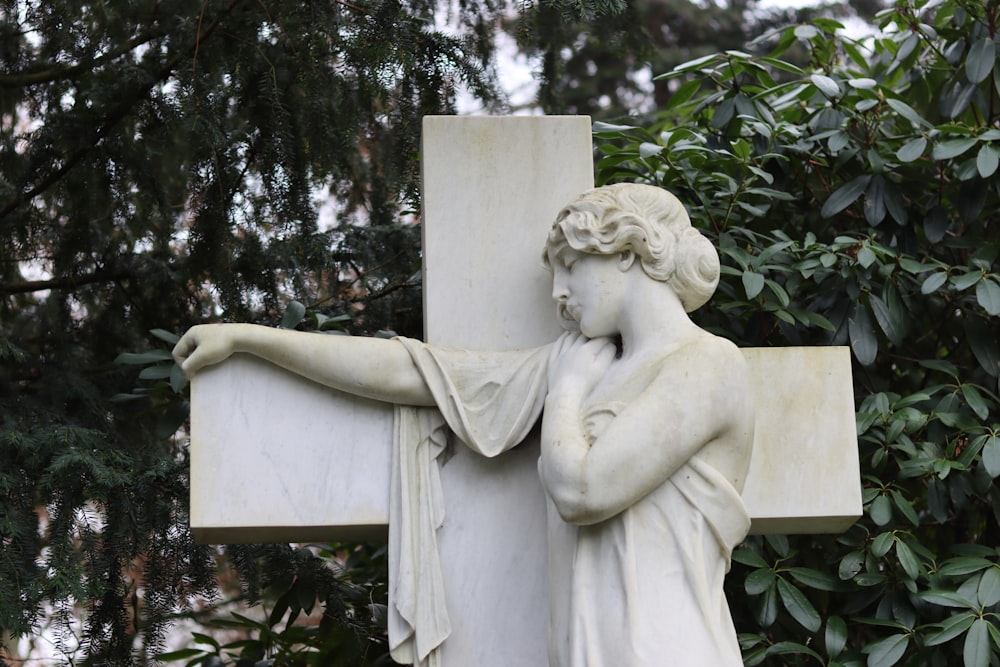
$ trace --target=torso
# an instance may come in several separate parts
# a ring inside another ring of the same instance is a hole
[[[607,373],[586,398],[583,413],[587,414],[607,405],[625,405],[645,391],[665,366],[685,356],[712,356],[725,358],[735,374],[746,372],[745,363],[739,350],[728,341],[700,330],[698,335],[681,344],[651,350],[628,359],[615,360]],[[730,426],[702,448],[697,456],[723,474],[738,491],[742,493],[750,460],[753,426],[753,406],[747,403],[749,397],[742,395],[720,406],[720,410],[731,410]]]

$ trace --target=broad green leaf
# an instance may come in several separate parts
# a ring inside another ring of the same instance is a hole
[[[777,616],[778,610],[778,597],[777,586],[767,589],[762,596],[756,599],[755,607],[757,614],[757,619],[762,627],[770,627],[774,622]]]
[[[820,74],[812,74],[810,79],[822,93],[828,97],[838,97],[841,93],[841,89],[839,84],[833,79],[827,76]]]
[[[867,367],[874,362],[878,352],[878,343],[871,317],[868,310],[864,305],[859,303],[855,307],[854,315],[849,319],[848,325],[850,344],[852,350],[858,362]]]
[[[734,116],[736,112],[736,103],[734,98],[727,98],[717,107],[712,117],[710,124],[713,129],[718,130],[722,130],[727,126]]]
[[[613,133],[625,132],[631,130],[635,130],[637,127],[610,123],[600,121],[594,121],[592,125],[592,132],[596,134]]]
[[[894,542],[894,535],[890,532],[885,532],[876,536],[872,542],[871,553],[875,556],[880,558],[886,555],[891,548]],[[885,496],[879,496],[875,501],[888,500]],[[891,507],[888,514],[891,519]],[[888,501],[884,504],[888,507]],[[878,525],[885,525],[883,523]]]
[[[111,396],[109,400],[113,403],[117,403],[119,404],[132,402],[147,398],[147,394],[137,393],[119,393]]]
[[[995,148],[988,144],[983,144],[978,152],[976,163],[978,172],[983,179],[987,179],[995,173],[1000,163],[1000,152]]]
[[[147,364],[162,361],[171,361],[172,357],[169,351],[163,350],[151,350],[151,351],[140,353],[120,353],[113,362],[117,364],[134,365]]]
[[[917,137],[907,142],[897,150],[896,157],[902,162],[906,163],[914,161],[921,157],[926,149],[928,142],[926,138],[922,137]]]
[[[856,78],[848,79],[847,83],[853,88],[866,90],[875,88],[877,85],[877,81],[873,79],[861,77],[863,78]]]
[[[737,549],[733,551],[732,560],[745,565],[756,568],[764,568],[768,567],[767,562],[757,553],[748,549]]]
[[[779,594],[783,605],[796,621],[805,628],[812,632],[818,631],[821,626],[821,618],[819,614],[803,593],[796,587],[780,577],[777,582]]]
[[[825,646],[827,654],[831,657],[835,657],[841,653],[846,645],[847,637],[847,626],[843,619],[839,616],[830,616],[827,620],[825,634]]]
[[[912,580],[916,580],[922,569],[919,561],[910,547],[901,540],[897,540],[895,544],[896,554],[900,564],[908,577]]]
[[[304,304],[294,300],[289,302],[284,313],[280,324],[280,328],[289,329],[294,329],[300,323],[306,312],[306,308]]]
[[[191,635],[194,643],[201,644],[211,645],[217,650],[221,648],[220,643],[212,636],[197,632],[192,632]]]
[[[700,88],[702,84],[701,79],[693,79],[682,84],[668,99],[663,110],[667,110],[681,105],[688,101]]]
[[[924,231],[928,240],[932,243],[937,243],[943,239],[950,225],[950,221],[948,215],[944,209],[939,206],[934,206],[927,214],[924,220]]]
[[[980,603],[986,607],[990,607],[1000,602],[1000,567],[994,566],[984,572],[978,588],[978,595]]]
[[[836,591],[840,586],[836,578],[831,574],[808,568],[800,567],[790,567],[787,572],[797,581],[811,588],[827,591]]]
[[[955,592],[951,591],[944,591],[932,590],[919,593],[920,598],[935,605],[952,608],[963,608],[975,610],[979,607],[971,601]]]
[[[138,375],[139,379],[148,380],[159,380],[171,378],[172,371],[176,366],[173,364],[160,364],[162,365],[150,366],[143,369]]]
[[[743,653],[743,663],[744,667],[756,667],[762,663],[767,657],[767,647],[759,647]]]
[[[782,641],[771,645],[767,650],[767,655],[808,655],[812,657],[816,660],[822,663],[822,658],[816,652],[804,645],[796,642]]]
[[[752,595],[759,595],[775,585],[776,576],[773,570],[766,568],[762,568],[753,571],[747,577],[744,582],[744,588],[747,594]]]
[[[742,273],[742,281],[746,294],[747,300],[752,300],[758,296],[763,289],[765,282],[764,275],[747,270]]]
[[[920,526],[920,521],[919,516],[911,503],[905,499],[899,491],[893,490],[890,494],[894,503],[904,517],[914,526]]]
[[[162,341],[174,346],[180,339],[180,336],[172,332],[158,328],[150,330],[150,334]]]
[[[963,291],[979,282],[984,276],[983,272],[980,270],[972,270],[961,275],[951,276],[950,281],[957,290]]]
[[[799,25],[794,28],[794,33],[797,38],[801,40],[808,40],[820,34],[818,29],[811,25]]]
[[[942,114],[948,118],[953,119],[958,118],[968,107],[977,89],[977,85],[969,82],[956,81],[954,85],[946,89],[946,93],[942,96],[940,105]]]
[[[179,365],[175,364],[171,367],[171,372],[169,376],[169,383],[171,388],[175,393],[180,394],[187,383],[187,381]]]
[[[1000,436],[990,435],[987,439],[982,451],[982,461],[986,470],[993,479],[997,478],[1000,474]]]
[[[928,646],[935,646],[946,642],[962,634],[971,626],[973,621],[977,618],[975,614],[971,613],[964,613],[951,616],[938,624],[940,629],[927,634],[925,638],[925,644]]]
[[[901,268],[912,274],[919,274],[931,270],[933,266],[925,264],[913,259],[906,257],[900,257],[898,261]]]
[[[641,158],[648,158],[659,154],[666,148],[663,146],[648,142],[642,142],[639,147],[639,153]]]
[[[929,275],[923,282],[921,286],[921,293],[927,295],[936,291],[940,288],[947,282],[948,276],[947,272],[940,272]]]
[[[897,185],[891,181],[886,180],[883,190],[886,208],[890,216],[900,224],[903,225],[907,224],[909,220],[909,215],[906,203]]]
[[[885,495],[879,495],[873,500],[870,510],[870,514],[873,520],[877,525],[882,526],[886,525],[891,521],[892,513],[890,498]],[[888,545],[881,553],[877,555],[883,555],[888,549]],[[892,538],[891,533],[886,533]]]
[[[852,579],[860,573],[863,567],[865,559],[864,553],[860,551],[853,551],[844,556],[841,560],[838,569],[838,576],[842,581],[846,581]]]
[[[889,339],[895,343],[899,344],[903,338],[903,333],[900,329],[901,320],[901,313],[893,313],[888,304],[880,298],[871,294],[870,299],[873,314],[880,327]],[[898,309],[898,305],[893,306]]]
[[[976,286],[976,294],[979,305],[991,316],[1000,316],[1000,285],[992,277],[988,277],[980,281]]]
[[[947,160],[958,156],[964,153],[977,143],[977,139],[972,137],[965,138],[946,140],[935,145],[933,150],[932,155],[935,160]]]
[[[872,176],[864,174],[854,178],[843,185],[837,190],[833,192],[824,204],[821,210],[821,217],[828,218],[841,212],[853,203],[866,189]]]
[[[988,418],[989,414],[989,407],[978,390],[974,385],[965,382],[961,387],[962,394],[970,408],[974,411],[979,418],[984,420]]]
[[[787,292],[780,284],[773,280],[765,279],[765,284],[776,297],[783,308],[787,308],[790,303],[790,298]]]
[[[868,654],[867,667],[890,667],[898,662],[904,654],[909,643],[909,636],[905,634],[893,635],[871,644],[865,647],[863,651]]]
[[[901,100],[891,98],[886,101],[892,109],[905,118],[915,124],[929,128],[934,127],[911,107]]]
[[[790,545],[787,536],[778,534],[769,534],[765,536],[765,540],[768,544],[780,557],[785,558],[789,556]]]
[[[828,146],[831,152],[836,153],[838,152],[849,144],[851,140],[851,136],[847,132],[839,131],[830,136],[828,142]]]
[[[985,36],[978,40],[972,45],[966,58],[965,65],[966,76],[972,84],[978,84],[985,80],[990,74],[995,64],[996,48],[992,38]]]
[[[992,376],[996,378],[1000,370],[1000,351],[995,329],[982,318],[973,312],[966,317],[965,326],[966,339],[981,367]]]
[[[865,268],[869,268],[877,259],[875,253],[866,245],[861,247],[857,254],[858,263]],[[881,208],[881,217],[877,217],[877,221],[869,218],[869,222],[874,226],[878,224],[884,216],[885,212],[884,205]],[[865,206],[866,214],[866,218],[869,208],[867,201]]]
[[[964,667],[989,667],[991,654],[988,626],[989,622],[983,618],[978,618],[973,622],[966,635],[963,650]]]

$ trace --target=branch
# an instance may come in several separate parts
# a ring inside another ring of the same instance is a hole
[[[88,274],[73,276],[68,276],[46,280],[26,281],[4,285],[0,283],[0,294],[21,294],[54,289],[73,289],[82,285],[106,282],[117,282],[135,277],[135,272],[130,269],[118,269],[116,270],[101,270]]]
[[[130,40],[120,48],[72,66],[61,68],[21,72],[13,74],[0,74],[0,87],[6,87],[25,86],[56,81],[62,79],[74,77],[87,70],[93,69],[163,35],[158,32],[151,32]]]
[[[157,84],[170,76],[184,58],[196,53],[200,44],[216,30],[223,20],[242,0],[232,0],[223,12],[214,22],[198,34],[193,45],[167,63],[161,70],[156,78],[127,97],[105,117],[104,123],[94,131],[81,148],[70,155],[60,167],[30,189],[19,194],[0,208],[0,220],[23,203],[32,199],[45,191],[60,180],[96,146],[120,120],[124,118],[136,103],[148,94]]]

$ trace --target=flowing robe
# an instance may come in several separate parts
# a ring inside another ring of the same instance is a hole
[[[579,526],[565,522],[548,499],[549,623],[549,667],[655,667],[701,665],[724,667],[743,665],[722,584],[732,550],[745,536],[751,522],[739,494],[723,475],[696,456],[660,486],[617,515],[593,525]],[[473,450],[493,457],[521,442],[541,414],[546,394],[550,346],[525,351],[496,353],[440,350],[409,339],[396,339],[405,346],[434,396],[438,409],[398,407],[390,523],[390,646],[395,660],[430,666],[438,664],[437,648],[450,632],[434,533],[445,516],[435,458],[444,450],[448,428]],[[582,418],[588,436],[595,439],[623,407],[623,402],[585,406]],[[649,379],[636,378],[637,393]]]

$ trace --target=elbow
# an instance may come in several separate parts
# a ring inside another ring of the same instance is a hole
[[[581,526],[596,524],[609,518],[616,513],[602,503],[595,503],[585,489],[565,489],[560,492],[550,494],[553,503],[562,520],[570,524]]]

